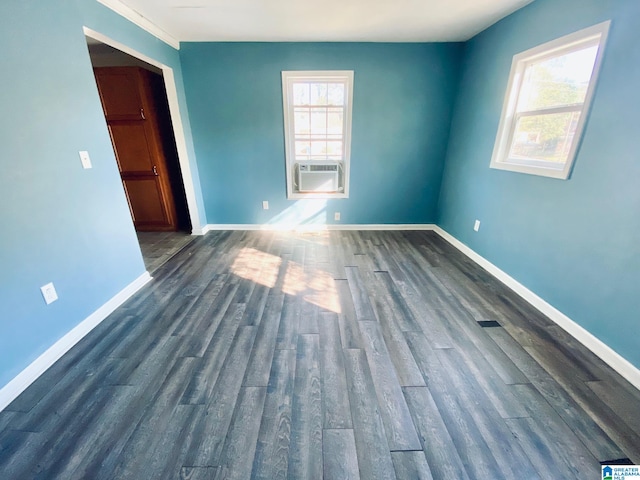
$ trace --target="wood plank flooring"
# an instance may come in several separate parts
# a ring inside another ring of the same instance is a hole
[[[192,241],[195,237],[186,232],[137,232],[138,241],[140,246],[144,262],[148,272],[153,273],[161,266],[186,245]]]
[[[368,479],[531,479],[556,478],[581,480],[600,477],[600,462],[624,459],[640,464],[640,393],[578,343],[433,232],[213,232],[192,241],[154,272],[154,281],[114,312],[0,414],[0,479]]]

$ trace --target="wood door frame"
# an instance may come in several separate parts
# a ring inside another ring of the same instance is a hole
[[[123,44],[87,27],[83,27],[85,36],[110,46],[151,65],[161,70],[169,106],[169,110],[177,149],[179,166],[181,171],[189,216],[191,222],[193,235],[200,235],[204,234],[200,217],[197,206],[195,190],[183,124],[179,105],[174,73],[172,68],[153,59]]]

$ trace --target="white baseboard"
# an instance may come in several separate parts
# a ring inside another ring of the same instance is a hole
[[[542,313],[566,331],[610,366],[637,388],[640,389],[640,370],[606,344],[533,292],[509,275],[441,228],[437,226],[433,230],[459,250],[498,279]]]
[[[149,273],[145,272],[71,330],[34,361],[0,390],[0,412],[5,408],[19,395],[41,375],[77,343],[135,293],[152,279]]]
[[[333,231],[360,230],[401,230],[405,231],[412,230],[433,230],[437,227],[433,224],[320,224],[298,225],[276,224],[208,224],[202,229],[204,233],[211,231],[231,230],[258,231],[256,230],[273,231],[325,231],[329,230]]]

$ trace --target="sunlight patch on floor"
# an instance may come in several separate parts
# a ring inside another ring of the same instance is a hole
[[[231,267],[231,272],[240,277],[271,288],[275,286],[279,270],[282,260],[280,257],[251,248],[243,248],[235,259]]]
[[[289,260],[285,270],[282,287],[282,292],[288,295],[297,296],[302,295],[304,300],[326,310],[337,313],[341,312],[339,299],[335,281],[332,275],[325,271],[314,268],[306,272],[303,265]],[[231,267],[232,273],[242,278],[273,289],[277,282],[282,261],[280,257],[251,248],[242,248]]]

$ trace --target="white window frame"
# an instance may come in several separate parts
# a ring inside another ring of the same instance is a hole
[[[598,78],[609,28],[610,20],[546,43],[516,55],[513,58],[508,85],[491,161],[490,168],[505,170],[562,179],[567,179],[571,172],[578,148],[581,142]],[[592,74],[583,104],[567,105],[537,110],[542,114],[576,111],[581,113],[567,158],[564,164],[539,160],[526,160],[509,158],[513,137],[519,117],[536,114],[535,112],[516,113],[517,104],[527,67],[532,64],[551,58],[567,54],[593,45],[599,45]]]
[[[354,71],[282,71],[283,105],[285,137],[286,173],[287,199],[313,198],[349,198],[350,157],[351,143],[352,108]],[[296,162],[295,155],[295,138],[293,106],[293,84],[300,80],[310,82],[316,81],[321,82],[339,82],[345,84],[345,101],[343,117],[343,159],[339,161],[328,161],[323,163],[340,163],[342,170],[343,187],[342,191],[328,193],[298,192],[294,190],[294,171]]]

